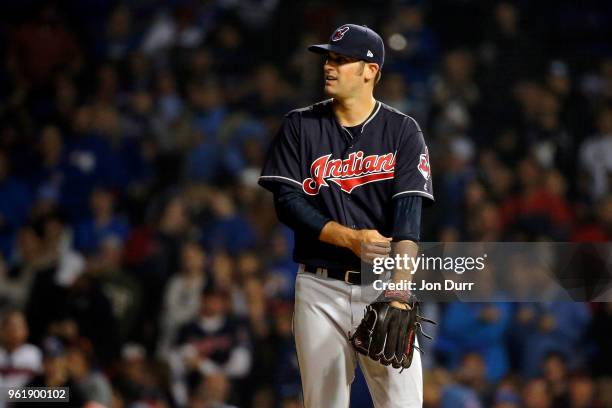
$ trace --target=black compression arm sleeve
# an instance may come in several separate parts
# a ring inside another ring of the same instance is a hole
[[[318,237],[321,231],[327,222],[331,221],[331,218],[327,217],[309,201],[303,192],[296,188],[281,183],[274,195],[274,199],[277,215],[280,221],[297,232],[307,233]]]
[[[410,240],[416,242],[420,240],[421,213],[422,203],[422,197],[414,195],[412,196],[405,196],[394,200],[394,226],[392,235],[393,241]]]

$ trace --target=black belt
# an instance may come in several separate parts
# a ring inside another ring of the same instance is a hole
[[[339,268],[325,268],[319,267],[312,265],[300,264],[300,270],[321,276],[339,280],[343,281],[350,284],[361,284],[361,272],[359,271],[347,270]]]

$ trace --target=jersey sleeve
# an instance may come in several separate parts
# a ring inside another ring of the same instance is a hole
[[[287,184],[301,189],[302,184],[300,178],[299,128],[296,122],[296,114],[292,114],[285,116],[279,130],[269,149],[258,183],[263,187],[273,192],[277,190],[279,183]]]
[[[397,152],[393,190],[393,199],[411,195],[415,195],[424,197],[432,201],[434,200],[432,180],[428,149],[424,139],[422,131],[416,121],[409,117],[406,117],[401,133]]]

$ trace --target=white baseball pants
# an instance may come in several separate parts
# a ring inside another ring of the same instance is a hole
[[[302,382],[305,408],[349,408],[350,387],[353,380],[357,362],[359,362],[376,408],[421,408],[423,399],[423,383],[420,353],[415,349],[411,367],[400,374],[399,370],[379,363],[354,351],[348,339],[350,333],[354,332],[364,315],[364,310],[367,305],[362,299],[360,286],[306,272],[300,268],[297,275],[295,289],[294,332]]]

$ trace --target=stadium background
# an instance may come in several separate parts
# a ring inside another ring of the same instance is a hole
[[[437,204],[425,213],[423,241],[609,241],[612,236],[612,16],[609,3],[593,1],[323,1],[297,2],[274,0],[74,1],[40,2],[24,0],[0,5],[0,308],[0,385],[69,383],[73,390],[73,406],[88,400],[115,407],[299,407],[299,378],[291,335],[292,285],[296,267],[290,259],[291,233],[276,222],[271,197],[255,184],[265,151],[285,112],[322,99],[321,58],[305,52],[305,45],[323,41],[342,22],[364,23],[383,34],[388,54],[376,97],[416,118],[425,130],[432,162]],[[611,325],[612,305],[605,303],[445,303],[428,305],[428,312],[441,322],[425,356],[425,407],[580,407],[612,407],[611,359],[606,333]],[[371,406],[359,375],[353,389],[353,407]]]

